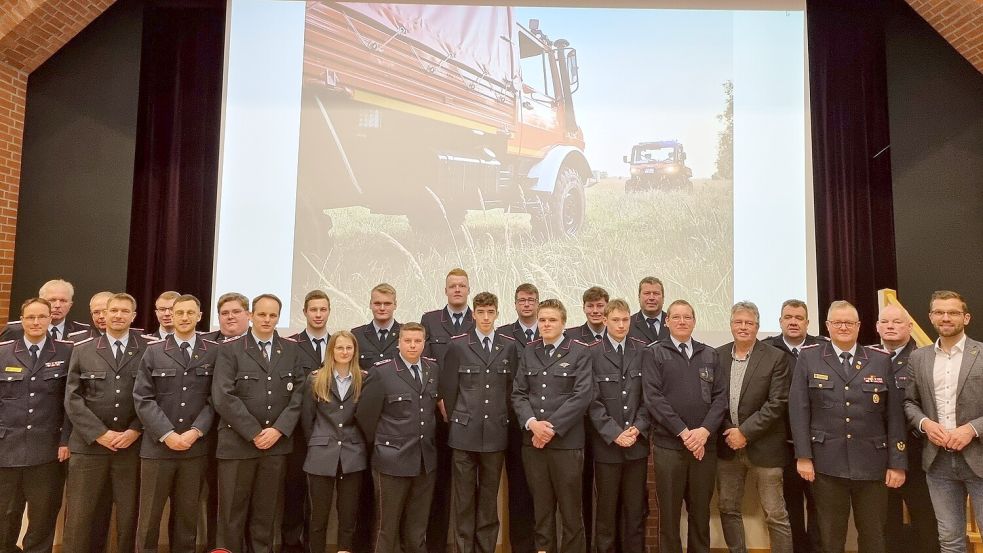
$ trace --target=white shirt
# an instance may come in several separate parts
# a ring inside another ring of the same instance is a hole
[[[943,351],[938,340],[933,347],[935,354],[933,373],[933,378],[935,390],[935,399],[938,412],[938,421],[944,429],[949,430],[957,428],[956,417],[956,404],[959,375],[966,339],[965,333],[960,340],[952,347],[950,354]]]
[[[478,338],[479,343],[484,349],[484,339],[487,338],[489,339],[489,348],[494,342],[494,330],[489,334],[486,335],[481,333],[476,327],[475,332]]]
[[[328,332],[321,336],[317,336],[311,335],[309,329],[307,331],[312,346],[317,352],[318,345],[314,340],[321,340],[322,342],[320,346],[321,359],[319,360],[323,363],[326,352],[326,347],[328,340]]]
[[[687,347],[686,350],[686,355],[688,359],[691,359],[693,354],[693,348],[692,339],[690,338],[685,342],[679,342],[674,336],[670,336],[672,342],[676,349],[679,350],[679,346],[681,343],[685,343]]]
[[[621,347],[623,353],[627,349],[625,343],[627,339],[623,339],[619,342],[614,340],[610,334],[607,334],[607,338],[613,349],[616,351],[619,346]]]
[[[50,334],[53,328],[57,328],[58,332],[57,339],[63,340],[67,339],[65,333],[66,320],[63,320],[62,322],[56,325],[50,325],[48,331]]]
[[[124,351],[127,349],[129,337],[129,332],[125,332],[120,338],[116,338],[107,332],[105,335],[109,344],[113,350],[115,356],[115,342],[117,341],[121,342],[122,348]]]
[[[837,362],[842,365],[842,358],[839,356],[846,351],[850,354],[850,359],[851,363],[856,360],[856,355],[857,346],[856,342],[850,350],[843,350],[839,348],[831,342],[833,348],[837,358]]]
[[[196,335],[193,334],[190,339],[186,340],[182,340],[178,338],[175,333],[173,336],[175,341],[180,349],[181,344],[185,343],[189,343],[189,353],[194,350],[196,343]],[[125,343],[124,348],[125,350]]]
[[[388,326],[384,327],[379,326],[373,318],[372,325],[377,336],[381,330],[385,329],[388,334],[386,335],[391,335],[391,331],[395,321],[393,318],[389,320]]]
[[[519,319],[518,323],[524,334],[528,333],[525,331],[532,331],[531,339],[534,339],[538,329],[538,324],[534,324],[531,326],[527,326],[520,321]]]
[[[41,340],[41,341],[36,344],[31,343],[25,335],[22,339],[29,352],[31,346],[36,345],[38,346],[38,354],[40,357],[40,352],[43,351],[47,340],[47,335],[44,335]]]
[[[789,351],[798,350],[801,352],[801,350],[805,344],[805,338],[802,339],[802,341],[794,345],[789,342],[783,334],[782,339],[785,345]]]

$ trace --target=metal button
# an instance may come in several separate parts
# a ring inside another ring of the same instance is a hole
[[[184,402],[180,403],[180,406],[184,407],[186,404],[187,403]]]
[[[117,389],[116,392],[117,394],[121,393],[121,390]]]
[[[122,376],[118,375],[116,377],[117,380],[121,379],[121,377]]]
[[[489,415],[485,414],[484,417],[485,419],[489,418]]]
[[[425,421],[422,421],[420,422],[421,426],[425,425]]]
[[[485,385],[486,389],[489,388],[491,387],[489,386],[491,385],[487,384]]]
[[[421,434],[420,437],[422,440],[424,437],[424,435]]]
[[[844,388],[845,390],[849,390],[849,386],[845,386]]]
[[[544,409],[540,409],[540,412],[543,413],[546,411]]]
[[[541,400],[545,400],[546,398],[545,396],[541,396]]]
[[[117,402],[114,406],[114,407],[119,408],[120,406],[119,402],[118,404]]]
[[[338,444],[339,446],[342,445],[342,441],[338,441]]]
[[[182,387],[182,391],[186,391],[187,389],[187,387]]]
[[[850,406],[850,402],[848,400],[845,404],[846,406]]]
[[[342,422],[341,424],[340,422],[338,425],[339,428],[342,428],[343,426]]]
[[[268,381],[273,379],[272,378],[271,376],[268,376]]]
[[[850,418],[848,417],[846,417],[845,422],[848,423],[850,422]]]
[[[32,408],[30,409],[28,409],[28,413],[33,413],[34,411],[34,409]]]
[[[180,419],[178,419],[179,424],[180,423],[183,423],[184,421],[184,419],[182,418]]]
[[[846,437],[847,438],[849,439],[853,437],[852,436],[851,434],[847,434]]]
[[[32,427],[32,425],[27,425],[26,427],[29,431]]]
[[[626,410],[628,409],[628,406],[623,406],[623,409]]]
[[[272,406],[270,405],[268,405],[267,408],[269,410],[271,410]]]
[[[36,379],[36,377],[31,377],[31,381],[35,381]]]
[[[547,384],[543,383],[542,386],[544,388],[548,387],[547,386]]]
[[[490,400],[486,399],[485,398],[484,403],[488,404],[486,403],[489,403],[489,401]]]
[[[627,394],[627,391],[623,391],[622,394],[625,395]]]
[[[118,417],[113,417],[113,421],[116,422],[114,421],[118,421]]]
[[[34,391],[33,393],[32,391],[30,394],[30,397],[34,397],[35,395]]]
[[[340,405],[339,408],[340,409],[344,409],[344,405]]]

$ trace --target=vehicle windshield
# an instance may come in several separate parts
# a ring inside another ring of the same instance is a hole
[[[668,163],[674,161],[674,148],[670,147],[665,147],[661,148],[635,148],[633,162],[640,163]]]

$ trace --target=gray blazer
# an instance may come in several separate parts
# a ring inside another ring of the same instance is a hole
[[[309,376],[303,395],[301,414],[301,423],[307,442],[307,452],[303,468],[306,473],[315,475],[337,477],[340,462],[341,474],[348,474],[368,469],[368,456],[366,442],[355,421],[356,401],[354,395],[354,382],[349,388],[344,398],[340,397],[337,385],[332,374],[330,384],[331,402],[319,401],[314,397],[313,390],[314,381],[318,373],[314,371]]]
[[[983,435],[983,356],[981,352],[983,344],[967,337],[960,370],[956,395],[956,421],[958,425],[971,424],[978,434]],[[904,405],[905,414],[909,425],[917,429],[919,423],[924,417],[937,422],[939,417],[935,399],[934,370],[935,353],[934,344],[917,349],[912,353],[909,359],[910,376],[914,382],[907,387]],[[983,446],[978,439],[972,441],[961,451],[967,463],[977,476],[983,476]],[[922,459],[923,467],[927,472],[938,452],[938,447],[926,439]]]

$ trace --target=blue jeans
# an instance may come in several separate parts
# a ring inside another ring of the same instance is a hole
[[[938,523],[940,545],[942,553],[964,553],[967,549],[966,526],[966,499],[968,494],[972,502],[977,525],[983,528],[983,479],[972,471],[961,453],[940,451],[933,462],[927,474],[927,482]]]

